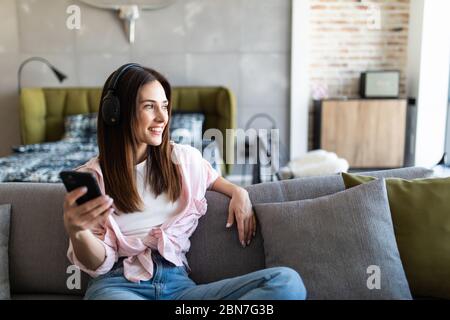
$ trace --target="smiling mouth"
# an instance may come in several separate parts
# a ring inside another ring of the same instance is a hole
[[[149,128],[149,131],[153,134],[158,135],[162,134],[163,130],[163,128],[159,127],[152,127],[154,128]]]

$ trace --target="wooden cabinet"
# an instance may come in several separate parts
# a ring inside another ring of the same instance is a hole
[[[402,167],[404,163],[405,137],[407,104],[407,100],[383,100],[359,99],[357,100],[325,100],[315,103],[315,118],[314,147],[334,152],[340,157],[346,159],[349,163],[351,168],[387,168]]]

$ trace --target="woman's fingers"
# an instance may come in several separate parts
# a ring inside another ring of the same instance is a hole
[[[229,206],[228,213],[228,217],[227,221],[226,228],[230,228],[233,224],[235,219],[234,214],[234,212],[231,206]]]
[[[238,216],[240,217],[236,217],[236,219],[238,230],[239,240],[242,246],[245,247],[245,222],[242,216]]]
[[[242,246],[245,247],[245,246],[250,244],[251,239],[252,235],[253,222],[251,218],[252,217],[245,216],[244,214],[240,214],[238,218],[236,218],[238,225],[239,238]]]
[[[252,214],[250,218],[249,219],[250,222],[249,237],[250,242],[254,236],[256,228],[256,226],[254,214],[252,210]]]
[[[80,206],[73,208],[74,212],[71,214],[73,223],[79,226],[83,229],[89,229],[94,232],[94,228],[98,228],[99,225],[103,225],[108,216],[113,210],[111,206],[113,202],[111,198],[103,196],[97,198],[87,202]]]
[[[111,207],[113,203],[113,199],[106,195],[100,196],[81,205],[76,205],[76,200],[82,196],[87,191],[85,187],[80,187],[66,194],[64,205],[64,223],[67,230],[84,230],[88,229],[95,233],[106,233],[102,229],[109,214],[114,211]]]
[[[87,213],[86,213],[81,216],[83,219],[94,220],[95,220],[108,210],[111,206],[112,204],[112,200],[108,200],[108,201],[101,204]]]
[[[70,192],[66,194],[66,203],[69,207],[73,206],[76,202],[77,199],[87,192],[87,188],[85,187],[80,187],[76,189],[75,189]]]
[[[256,229],[254,215],[252,215],[249,220],[250,220],[250,223],[251,227],[249,231],[249,236],[250,242],[254,236],[255,232],[255,227]]]
[[[100,226],[104,229],[104,226],[108,218],[108,216],[114,212],[114,208],[110,207],[102,213],[96,218],[95,219]]]
[[[246,219],[246,245],[249,245],[251,240],[252,230],[252,221],[251,217],[247,218]]]
[[[112,198],[106,195],[104,195],[98,197],[83,204],[79,206],[78,211],[81,214],[89,213],[93,210],[98,208],[98,207],[103,205],[107,203],[112,204]]]
[[[106,208],[106,209],[96,216],[88,220],[85,220],[85,227],[90,229],[93,233],[98,233],[102,234],[105,230],[104,227],[103,227],[110,213],[111,214],[112,213],[114,209],[112,208]]]

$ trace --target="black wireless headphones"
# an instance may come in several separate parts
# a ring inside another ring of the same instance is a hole
[[[107,125],[113,126],[118,124],[120,119],[120,104],[119,99],[116,94],[117,86],[118,82],[120,78],[128,69],[133,68],[137,68],[144,69],[141,65],[134,63],[128,63],[118,68],[111,79],[108,84],[107,92],[102,101],[101,107],[102,111],[102,117],[104,121]]]

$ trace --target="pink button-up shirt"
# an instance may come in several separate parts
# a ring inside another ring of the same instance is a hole
[[[129,281],[136,282],[152,279],[153,273],[153,262],[151,256],[152,250],[157,250],[167,260],[178,266],[184,265],[189,268],[185,254],[190,248],[190,238],[198,224],[198,219],[206,213],[207,207],[205,196],[206,190],[210,188],[219,175],[203,157],[199,150],[187,145],[174,144],[172,156],[180,166],[182,179],[182,191],[180,197],[181,211],[160,226],[152,228],[147,235],[142,239],[123,235],[112,215],[109,216],[105,224],[105,234],[102,240],[106,253],[106,257],[103,263],[95,270],[88,269],[78,260],[73,250],[72,244],[70,241],[67,255],[69,260],[92,277],[96,277],[106,273],[110,270],[120,257],[127,257],[124,261],[124,275]],[[98,158],[93,158],[85,164],[77,168],[76,170],[93,172],[98,180],[99,186],[103,194],[105,193],[103,177],[99,163]]]

